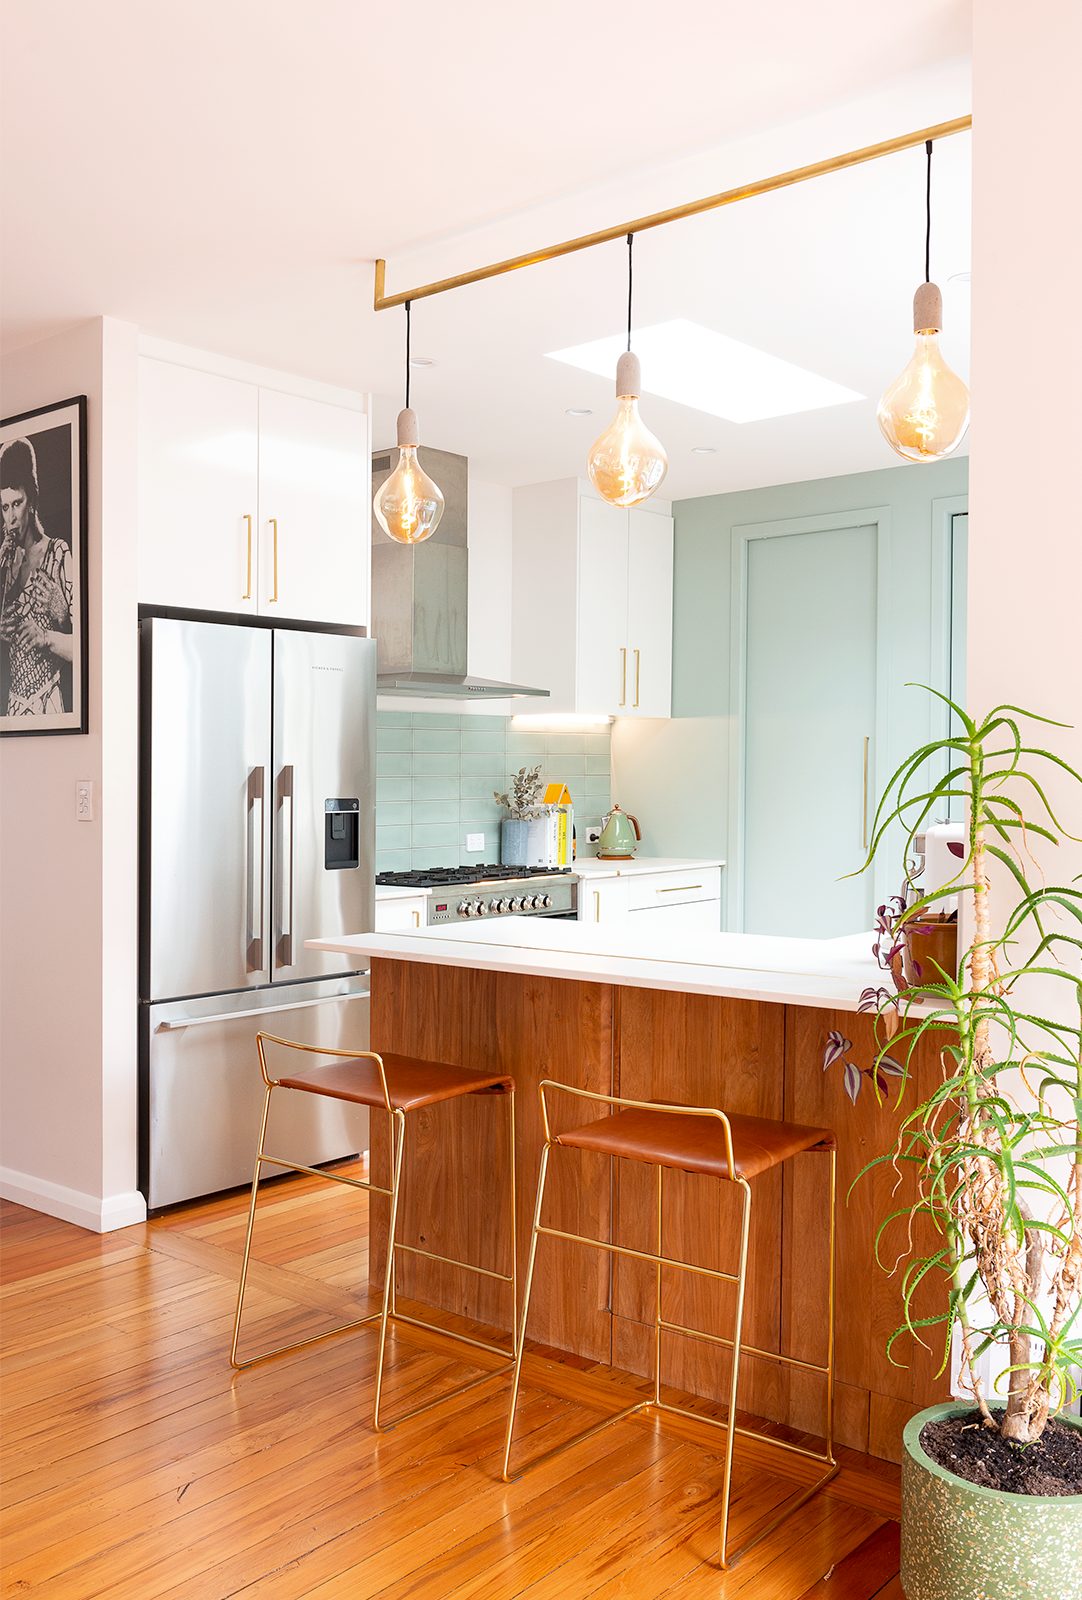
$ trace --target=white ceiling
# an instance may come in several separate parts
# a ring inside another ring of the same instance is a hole
[[[593,6],[558,0],[536,7],[420,0],[394,12],[365,0],[177,0],[149,5],[143,0],[6,0],[3,11],[2,338],[12,348],[104,311],[161,336],[377,394],[377,429],[386,439],[400,400],[402,312],[371,312],[371,259],[384,254],[392,290],[968,111],[969,0],[911,0],[903,10],[854,0],[778,0],[752,9],[702,0]],[[811,369],[870,398],[841,408],[740,426],[646,396],[642,410],[669,450],[673,497],[895,463],[874,429],[874,397],[909,356],[908,300],[921,273],[924,153],[915,151],[645,235],[636,242],[636,317],[646,324],[684,316]],[[439,364],[414,374],[414,395],[427,442],[469,454],[479,474],[508,483],[571,475],[612,409],[612,384],[545,359],[545,352],[615,333],[623,321],[625,247],[616,244],[414,305],[414,350]],[[967,371],[968,290],[948,277],[969,267],[969,136],[937,147],[932,271],[947,290],[947,356]],[[592,406],[594,417],[566,418],[566,406]],[[716,445],[716,456],[691,455],[692,445]]]

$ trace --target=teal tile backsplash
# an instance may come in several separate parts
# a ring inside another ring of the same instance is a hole
[[[585,835],[610,807],[609,732],[567,733],[513,730],[510,717],[378,710],[377,716],[376,868],[378,872],[499,861],[501,808],[494,801],[493,790],[505,790],[519,766],[540,764],[546,781],[566,781],[572,795],[580,855],[593,854]],[[484,835],[484,849],[470,852],[464,846],[467,833]]]

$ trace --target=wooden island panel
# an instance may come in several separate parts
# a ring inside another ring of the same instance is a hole
[[[822,1070],[827,1033],[834,1029],[852,1043],[844,1058],[870,1070],[876,1054],[873,1017],[849,1012],[786,1007],[786,1118],[834,1128],[838,1142],[836,1369],[838,1384],[838,1436],[844,1444],[899,1461],[902,1425],[920,1408],[950,1397],[948,1373],[937,1376],[942,1350],[942,1329],[926,1330],[927,1348],[905,1334],[894,1346],[892,1363],[885,1354],[889,1336],[902,1319],[901,1269],[889,1276],[875,1261],[875,1236],[882,1219],[914,1197],[914,1180],[907,1164],[885,1165],[856,1181],[868,1161],[891,1148],[898,1135],[897,1078],[883,1079],[886,1096],[880,1099],[866,1070],[855,1103],[846,1094],[841,1061]],[[825,1343],[820,1286],[826,1271],[826,1230],[807,1225],[822,1210],[823,1179],[810,1157],[787,1164],[782,1272],[784,1350],[806,1360],[824,1360]],[[914,1055],[902,1105],[912,1108],[942,1080],[938,1041],[930,1035]],[[791,1423],[799,1427],[821,1427],[822,1402],[808,1378],[793,1374]],[[914,1305],[914,1318],[934,1315],[946,1307],[942,1277],[933,1272],[925,1278]],[[887,1263],[895,1261],[904,1241],[904,1220],[885,1233],[880,1254]],[[923,1254],[934,1249],[932,1231],[923,1223],[913,1235]]]
[[[758,1002],[624,987],[617,991],[617,1092],[631,1098],[718,1107],[737,1113],[779,1119],[784,1113],[784,1008]],[[738,1263],[741,1192],[733,1184],[669,1170],[664,1174],[664,1254],[733,1273]],[[780,1349],[782,1173],[778,1170],[753,1181],[744,1338],[765,1351]],[[617,1257],[614,1278],[614,1364],[626,1369],[652,1375],[654,1356],[655,1273],[650,1265]],[[727,1338],[733,1334],[735,1286],[669,1269],[663,1272],[662,1314],[666,1320]],[[663,1382],[684,1391],[718,1397],[726,1393],[730,1364],[728,1350],[669,1332],[663,1336]],[[653,1250],[656,1238],[656,1169],[636,1162],[616,1162],[615,1177],[617,1243]],[[783,1422],[788,1413],[786,1368],[748,1356],[741,1364],[741,1404],[747,1409]]]
[[[614,990],[608,986],[379,959],[372,961],[371,1047],[513,1076],[516,1086],[519,1277],[524,1277],[542,1141],[538,1085],[547,1075],[608,1093],[612,1079]],[[407,1118],[406,1173],[398,1238],[448,1255],[506,1271],[507,1118],[504,1103],[477,1095],[414,1113]],[[605,1253],[543,1239],[530,1324],[532,1338],[593,1360],[610,1361],[609,1262]],[[511,1328],[509,1288],[485,1278],[404,1254],[399,1257],[399,1292],[500,1329]],[[546,1221],[567,1231],[610,1237],[609,1163],[596,1155],[566,1151],[554,1166],[547,1189]],[[373,1285],[383,1282],[388,1202],[374,1196],[370,1270]],[[372,1113],[372,1170],[377,1182],[389,1181],[387,1117]]]
[[[919,1408],[949,1395],[947,1376],[936,1377],[938,1355],[900,1341],[892,1367],[883,1350],[901,1315],[899,1281],[875,1266],[874,1243],[878,1220],[907,1193],[908,1175],[885,1168],[846,1194],[861,1168],[897,1135],[894,1103],[879,1104],[866,1075],[855,1106],[845,1093],[841,1063],[822,1070],[827,1031],[836,1029],[853,1043],[847,1058],[869,1067],[874,1055],[871,1019],[852,1012],[381,959],[372,962],[372,1047],[510,1074],[516,1079],[519,1272],[524,1275],[542,1138],[537,1086],[546,1077],[642,1099],[667,1099],[834,1128],[839,1145],[836,1436],[841,1443],[897,1460],[901,1422]],[[478,1097],[414,1114],[407,1122],[407,1166],[400,1239],[506,1269],[506,1117],[502,1106]],[[758,1346],[816,1362],[826,1359],[827,1162],[808,1153],[753,1181],[745,1339]],[[530,1323],[530,1340],[639,1373],[652,1372],[654,1276],[651,1266],[557,1241],[541,1240]],[[656,1242],[655,1170],[582,1152],[560,1150],[553,1154],[545,1217],[550,1225],[649,1250]],[[725,1184],[677,1173],[665,1174],[665,1253],[732,1270],[736,1259],[738,1193]],[[402,1255],[400,1294],[504,1330],[510,1327],[509,1291],[487,1279]],[[749,1356],[742,1367],[741,1408],[818,1435],[824,1426],[823,1381]],[[731,1336],[733,1287],[667,1272],[663,1300],[665,1319]],[[726,1350],[667,1334],[663,1378],[667,1385],[715,1400],[725,1399],[730,1359]],[[938,1046],[929,1040],[915,1058],[909,1105],[939,1080]],[[374,1284],[383,1281],[387,1204],[374,1197],[370,1264]],[[387,1119],[372,1114],[372,1163],[377,1182],[388,1175]],[[555,1131],[584,1119],[581,1103],[553,1101]],[[930,1315],[943,1291],[930,1276],[917,1313]]]

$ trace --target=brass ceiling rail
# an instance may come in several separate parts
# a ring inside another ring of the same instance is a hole
[[[386,294],[386,260],[376,259],[374,279],[374,310],[380,311],[432,296],[616,240],[835,172],[972,129],[972,115],[967,115],[759,180],[617,225],[400,292]]]

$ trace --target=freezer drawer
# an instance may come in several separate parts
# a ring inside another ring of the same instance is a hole
[[[250,1183],[264,1093],[254,1039],[258,1030],[297,1040],[337,1048],[368,1048],[369,1002],[366,983],[352,979],[143,1007],[141,1183],[150,1210]],[[362,1151],[368,1147],[368,1111],[323,1097],[280,1090],[273,1097],[266,1149],[310,1166]],[[270,1071],[281,1070],[282,1054],[267,1046]]]

